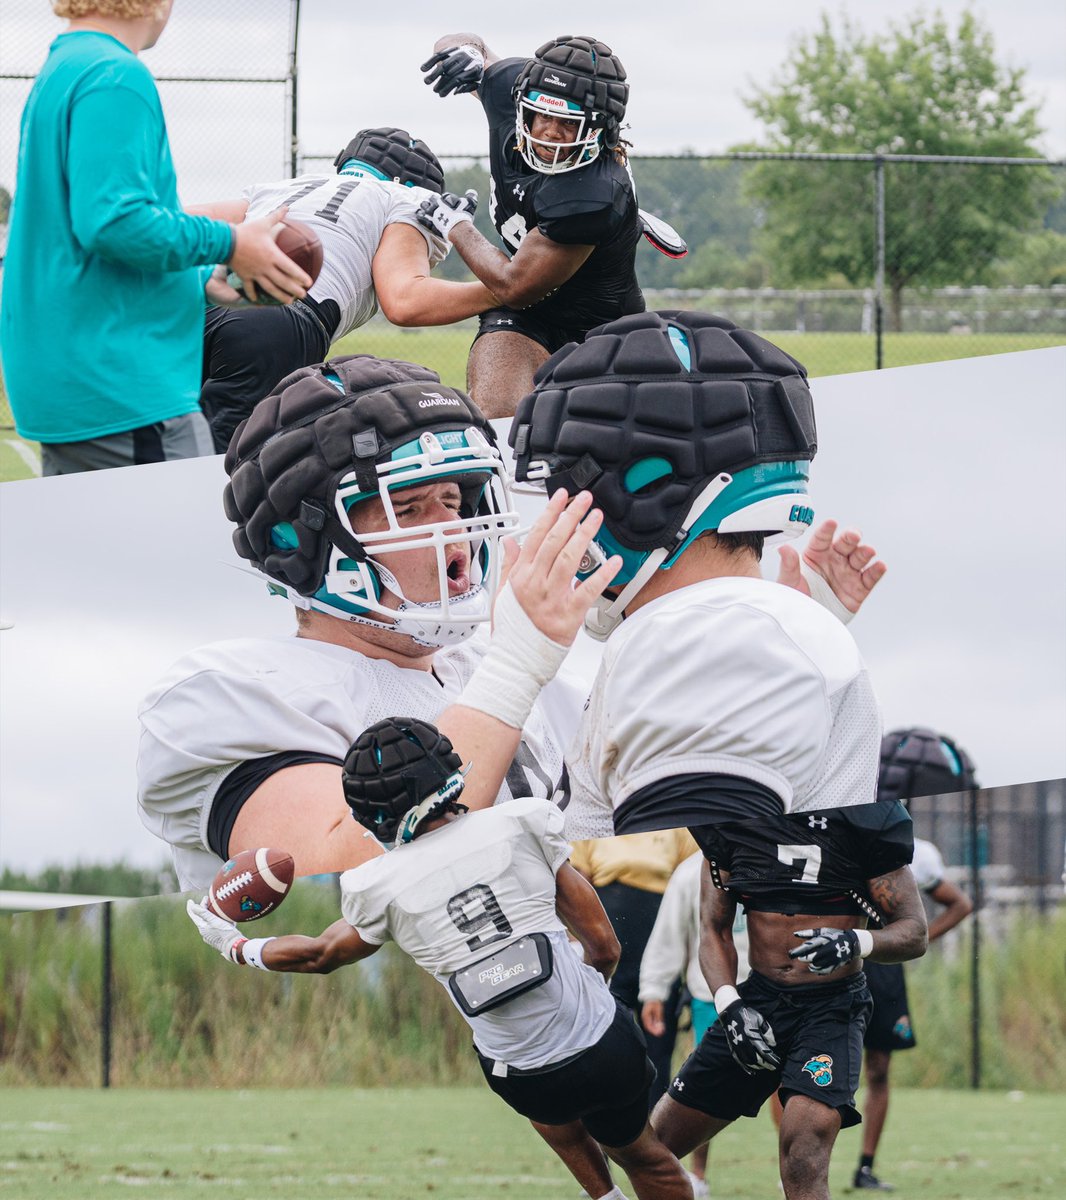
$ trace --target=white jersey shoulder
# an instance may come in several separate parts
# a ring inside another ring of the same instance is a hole
[[[700,582],[660,597],[626,619],[608,641],[579,735],[566,754],[572,793],[567,810],[567,834],[574,839],[612,835],[614,814],[625,801],[651,784],[682,774],[727,774],[751,780],[778,794],[787,812],[871,802],[875,791],[881,718],[865,665],[849,632],[819,605],[796,591],[763,579],[729,578]]]
[[[527,1068],[562,1059],[596,1042],[608,1025],[615,1009],[604,980],[572,954],[556,908],[556,874],[569,857],[569,845],[562,835],[562,813],[547,800],[525,799],[462,816],[340,876],[343,917],[371,944],[393,941],[446,987],[451,974],[481,961],[498,948],[531,933],[546,933],[552,945],[553,971],[547,982],[476,1018],[467,1016],[480,1052],[516,1067]]]
[[[927,840],[915,837],[913,858],[911,864],[911,869],[918,887],[920,891],[932,891],[944,879],[945,865],[942,855],[935,844]]]
[[[370,319],[378,309],[372,274],[372,263],[386,226],[398,223],[412,226],[425,238],[431,268],[444,259],[450,245],[418,224],[416,214],[419,204],[433,193],[391,182],[333,174],[318,174],[247,187],[242,197],[249,202],[246,220],[263,216],[283,205],[289,205],[289,216],[315,229],[323,245],[323,267],[309,294],[314,301],[334,300],[340,308],[340,320],[333,339],[338,339]]]
[[[342,761],[352,741],[370,724],[398,713],[433,722],[456,698],[480,659],[479,647],[463,644],[435,655],[433,672],[403,668],[336,645],[307,638],[238,639],[205,646],[178,659],[142,702],[139,709],[138,798],[141,818],[148,828],[171,845],[182,888],[207,887],[222,861],[208,849],[206,837],[211,806],[227,775],[243,762],[289,751],[308,753]],[[544,723],[534,713],[499,797],[550,796],[561,771],[561,751]]]

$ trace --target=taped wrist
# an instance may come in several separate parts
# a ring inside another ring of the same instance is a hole
[[[516,729],[523,727],[542,688],[554,677],[570,648],[554,642],[538,629],[522,608],[509,583],[498,596],[494,612],[494,628],[487,652],[457,699],[457,704],[483,712]]]
[[[243,945],[243,955],[245,963],[263,971],[269,971],[272,969],[262,961],[262,951],[267,944],[276,939],[272,937],[247,940]]]
[[[811,597],[834,616],[843,624],[847,625],[856,614],[847,609],[834,592],[826,580],[800,557],[800,572],[809,589]]]
[[[740,999],[739,993],[734,985],[723,985],[714,992],[714,1003],[716,1011],[720,1014],[733,1003]]]
[[[873,937],[871,932],[866,929],[854,929],[858,944],[858,948],[857,957],[868,957],[872,951],[873,947]]]

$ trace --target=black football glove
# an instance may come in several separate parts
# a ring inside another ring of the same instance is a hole
[[[788,957],[808,963],[812,973],[822,975],[829,974],[857,958],[861,957],[859,950],[859,941],[855,931],[850,929],[819,928],[794,932],[794,937],[806,939],[803,944],[788,952]]]
[[[776,1038],[770,1025],[758,1010],[746,1005],[739,997],[719,1014],[719,1020],[723,1027],[730,1052],[738,1065],[748,1074],[753,1074],[758,1070],[778,1070],[782,1064],[774,1049]]]
[[[484,56],[474,47],[467,44],[438,52],[420,66],[426,86],[431,86],[439,96],[475,92],[484,74]]]
[[[462,197],[449,192],[431,196],[421,203],[415,215],[421,225],[448,241],[451,230],[463,222],[471,222],[478,203],[477,191],[470,189]]]

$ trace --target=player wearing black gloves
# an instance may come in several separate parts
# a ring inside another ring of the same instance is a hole
[[[740,1116],[754,1116],[775,1090],[784,1104],[779,1152],[785,1197],[827,1200],[829,1156],[839,1130],[860,1122],[854,1103],[861,1065],[863,1035],[872,1006],[862,969],[863,958],[893,963],[921,956],[928,940],[924,909],[908,864],[914,851],[911,821],[904,807],[895,800],[812,811],[775,813],[768,802],[758,814],[723,811],[718,822],[691,829],[706,857],[701,902],[701,966],[712,989],[719,1016],[655,1110],[653,1124],[667,1145],[680,1156],[715,1135]],[[738,903],[746,909],[751,975],[737,986],[737,959],[731,932]]]
[[[629,91],[623,66],[607,45],[587,37],[560,37],[540,47],[532,59],[499,59],[476,34],[460,33],[438,39],[433,56],[422,66],[426,83],[441,96],[474,91],[485,110],[490,132],[491,218],[506,249],[497,249],[472,226],[468,201],[451,195],[425,201],[420,220],[455,246],[467,266],[501,303],[483,314],[468,363],[468,391],[488,417],[512,416],[520,398],[532,390],[534,370],[566,342],[583,341],[588,329],[645,307],[634,269],[636,245],[644,227],[620,131]]]

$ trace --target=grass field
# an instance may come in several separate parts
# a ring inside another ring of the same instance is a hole
[[[226,1195],[227,1200],[357,1197],[361,1200],[470,1200],[481,1195],[523,1200],[577,1200],[579,1189],[529,1127],[484,1088],[411,1090],[177,1091],[26,1089],[0,1091],[4,1150],[0,1160],[0,1193],[10,1198],[104,1200],[137,1194],[180,1200]],[[1066,1096],[903,1089],[893,1093],[893,1107],[877,1167],[901,1195],[919,1200],[1050,1200],[1066,1195]],[[770,1200],[778,1196],[775,1135],[768,1114],[724,1132],[712,1150],[709,1176],[714,1200]],[[840,1135],[830,1174],[835,1195],[845,1192],[858,1154],[858,1129]]]
[[[444,329],[401,329],[376,322],[347,336],[333,347],[333,354],[366,353],[421,362],[438,371],[445,384],[464,387],[466,358],[474,328],[472,321]],[[885,367],[891,367],[1062,345],[1064,338],[1055,335],[991,334],[961,336],[902,333],[886,335],[884,343]],[[771,333],[765,335],[804,362],[812,376],[836,375],[875,369],[875,344],[872,335],[845,333]],[[19,441],[12,428],[4,394],[0,387],[0,481],[28,478],[38,473],[32,464],[37,456],[37,446]]]

